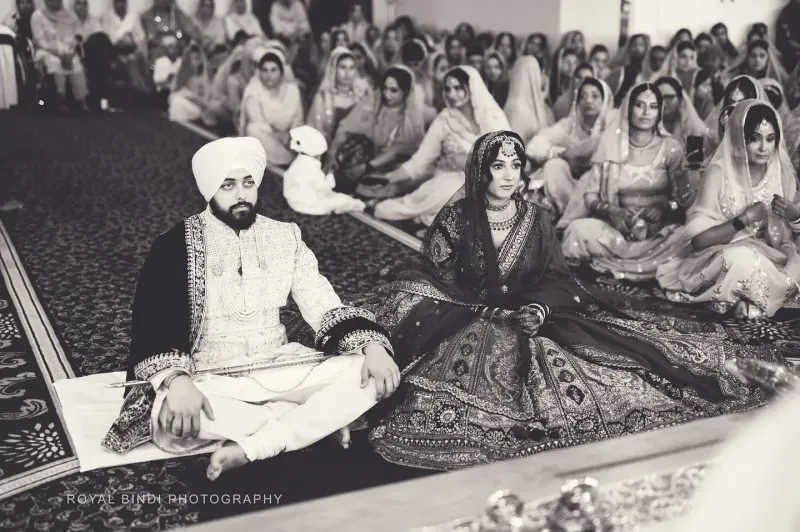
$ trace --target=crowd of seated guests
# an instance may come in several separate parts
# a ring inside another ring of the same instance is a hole
[[[781,226],[792,235],[794,190],[784,172],[796,173],[800,166],[800,32],[793,2],[780,14],[775,37],[763,23],[753,24],[739,48],[730,40],[723,22],[696,36],[684,28],[661,46],[643,34],[632,35],[616,52],[599,43],[589,48],[581,31],[570,31],[553,47],[544,34],[479,33],[467,22],[450,31],[420,28],[406,16],[381,29],[367,22],[363,6],[354,2],[345,23],[313,34],[303,0],[275,0],[266,32],[243,0],[234,0],[226,17],[216,17],[214,0],[201,0],[194,15],[184,13],[170,0],[157,0],[144,14],[129,13],[126,0],[113,0],[112,8],[98,20],[92,17],[86,0],[76,0],[73,13],[65,11],[62,0],[45,0],[42,9],[33,9],[32,0],[17,0],[17,11],[5,25],[32,44],[18,54],[43,87],[52,86],[56,107],[106,108],[119,87],[164,106],[171,120],[199,123],[224,134],[253,136],[261,141],[273,166],[288,167],[295,155],[289,148],[290,130],[307,123],[323,134],[329,146],[322,167],[334,175],[337,191],[360,197],[374,216],[391,222],[412,221],[420,235],[463,184],[467,152],[480,135],[505,128],[517,131],[526,143],[531,180],[522,194],[548,211],[562,238],[566,260],[633,282],[657,281],[675,301],[700,302],[753,319],[770,315],[796,295],[794,242],[769,235],[769,228]],[[772,145],[779,166],[754,163],[760,155],[749,148],[756,140]],[[727,123],[741,100],[761,101],[742,125]],[[752,181],[733,182],[730,166]],[[730,221],[736,229],[731,235],[719,228]],[[742,144],[728,130],[748,135]]]

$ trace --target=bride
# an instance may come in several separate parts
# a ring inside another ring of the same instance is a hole
[[[764,400],[763,393],[738,383],[723,370],[722,362],[735,356],[771,359],[762,348],[729,344],[722,332],[697,334],[698,324],[686,322],[673,327],[621,318],[596,308],[599,303],[568,271],[552,226],[540,208],[522,199],[525,147],[516,132],[502,131],[481,135],[467,157],[465,185],[439,213],[425,238],[422,263],[359,303],[376,312],[381,323],[390,333],[398,358],[404,377],[402,386],[386,406],[375,413],[381,419],[370,435],[373,447],[389,462],[424,468],[449,470],[521,456],[759,406]],[[582,317],[591,310],[593,318]]]

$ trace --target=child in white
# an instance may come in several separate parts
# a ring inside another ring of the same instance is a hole
[[[290,207],[296,212],[312,215],[325,215],[335,213],[364,211],[365,205],[362,201],[345,194],[334,192],[335,182],[332,174],[325,175],[322,169],[320,158],[328,149],[327,142],[323,134],[311,126],[304,125],[290,130],[290,149],[298,153],[295,159],[284,174],[283,183],[283,193]]]

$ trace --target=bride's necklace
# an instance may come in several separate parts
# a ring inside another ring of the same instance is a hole
[[[487,202],[487,213],[490,229],[493,231],[506,231],[514,227],[518,217],[518,211],[515,201],[510,200],[503,204],[496,206],[492,205]]]

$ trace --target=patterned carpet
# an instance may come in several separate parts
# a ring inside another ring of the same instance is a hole
[[[13,197],[25,203],[26,209],[2,217],[43,305],[49,312],[77,376],[121,370],[127,353],[131,301],[137,275],[152,239],[182,219],[205,208],[191,176],[190,157],[206,140],[153,114],[90,116],[81,118],[0,113],[0,144],[5,150],[0,162],[0,202]],[[207,456],[136,465],[72,475],[6,499],[0,506],[0,529],[73,530],[162,530],[232,514],[319,497],[427,474],[390,465],[370,453],[362,431],[347,452],[327,441],[302,452],[292,453],[246,468],[212,486],[204,478]],[[415,256],[410,249],[345,215],[317,218],[298,215],[288,208],[274,179],[265,179],[261,189],[262,213],[281,220],[297,222],[320,263],[321,270],[345,299],[371,290],[392,266]],[[711,323],[718,316],[672,305],[654,296],[653,287],[633,287],[601,279],[594,279],[618,304],[662,321],[653,326],[670,326],[671,316]],[[800,314],[789,310],[777,320],[755,325],[726,321],[725,330],[737,342],[774,344],[784,355],[800,355]],[[295,338],[301,335],[295,309],[290,308],[283,314]],[[0,433],[22,432],[0,418]],[[214,498],[224,494],[240,494],[239,504]],[[34,386],[29,394],[13,400],[36,399]]]

